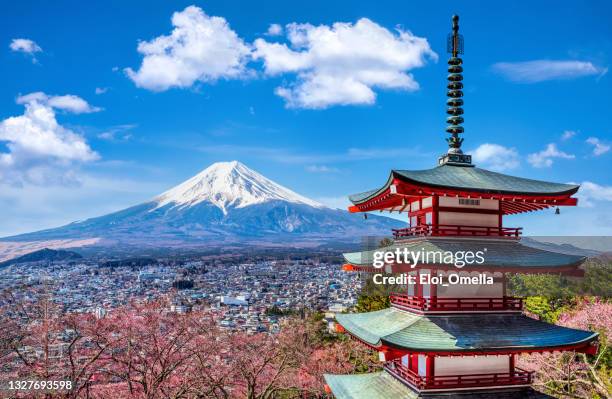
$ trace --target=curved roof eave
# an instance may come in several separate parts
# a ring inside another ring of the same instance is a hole
[[[537,195],[568,196],[574,194],[579,189],[579,185],[548,182],[512,176],[475,167],[467,168],[463,166],[443,165],[430,169],[414,171],[410,170],[392,170],[386,183],[381,188],[351,195],[348,199],[355,205],[360,204],[374,198],[386,190],[396,178],[405,182],[418,186],[446,189],[462,190],[482,193],[539,196]]]

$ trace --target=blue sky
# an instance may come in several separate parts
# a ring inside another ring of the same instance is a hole
[[[506,224],[525,226],[531,234],[612,234],[611,128],[609,121],[611,78],[608,72],[612,50],[609,1],[586,1],[563,7],[552,1],[532,2],[527,9],[524,4],[479,2],[398,3],[394,2],[305,2],[288,5],[284,2],[33,2],[25,1],[2,4],[4,22],[0,28],[0,70],[3,77],[0,96],[0,205],[5,211],[0,224],[0,236],[31,231],[110,212],[148,199],[218,161],[237,159],[272,179],[304,195],[332,205],[344,205],[346,195],[383,185],[390,169],[420,169],[432,167],[445,148],[446,39],[452,13],[458,13],[465,42],[465,150],[473,152],[479,166],[531,178],[584,184],[580,208],[563,209],[560,218],[546,212],[511,218]]]

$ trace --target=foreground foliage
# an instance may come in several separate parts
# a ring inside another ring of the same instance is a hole
[[[610,348],[612,333],[612,304],[593,298],[577,299],[576,307],[558,316],[557,324],[570,327],[595,331],[599,333],[599,348],[597,354],[593,355],[572,352],[533,354],[519,358],[519,366],[536,371],[535,387],[561,398],[580,398],[589,399],[610,397],[612,393],[612,354]]]
[[[3,307],[0,316],[0,351],[0,379],[21,378],[48,380],[72,380],[75,387],[72,391],[62,393],[65,398],[236,398],[257,399],[323,397],[323,373],[348,373],[370,371],[377,366],[375,360],[367,349],[353,341],[326,333],[321,317],[310,316],[305,320],[289,319],[279,335],[250,334],[220,330],[214,318],[206,312],[172,313],[161,303],[135,304],[111,311],[107,316],[99,319],[90,314],[62,315],[49,299],[44,298],[38,302],[26,305],[15,303]]]

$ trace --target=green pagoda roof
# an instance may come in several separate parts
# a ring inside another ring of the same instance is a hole
[[[365,374],[341,375],[332,375],[328,374],[324,375],[325,381],[333,393],[336,399],[357,399],[361,398],[368,399],[414,399],[418,398],[418,394],[407,386],[388,373],[384,371],[375,373]]]
[[[586,258],[582,256],[571,255],[548,251],[524,245],[518,241],[509,239],[469,238],[450,238],[426,237],[395,241],[393,245],[373,250],[348,253],[344,253],[343,256],[347,263],[358,266],[372,266],[374,252],[387,251],[393,251],[397,248],[405,248],[409,251],[433,253],[450,251],[454,253],[462,251],[482,251],[486,248],[483,264],[466,265],[462,270],[468,271],[475,270],[482,270],[511,269],[515,271],[531,271],[539,269],[547,269],[580,265]],[[421,262],[421,267],[429,266]],[[442,266],[455,267],[451,265],[439,265]]]
[[[415,351],[448,352],[473,352],[497,350],[530,350],[562,347],[589,343],[597,337],[597,333],[559,326],[539,321],[523,315],[509,314],[420,315],[392,308],[366,313],[340,314],[336,315],[337,321],[350,333],[365,342],[375,347],[386,346]]]
[[[513,194],[518,195],[522,194],[533,195],[570,195],[578,191],[579,185],[555,183],[517,177],[486,170],[469,165],[463,166],[445,164],[431,169],[414,171],[408,170],[392,170],[387,183],[381,188],[349,196],[350,201],[354,204],[362,203],[374,197],[388,188],[396,178],[406,182],[421,186],[455,189],[460,189],[491,194]]]
[[[325,374],[324,378],[336,399],[415,399],[419,398],[436,399],[551,399],[552,397],[529,388],[518,388],[455,392],[433,393],[423,392],[419,394],[385,371],[367,374],[339,375]]]

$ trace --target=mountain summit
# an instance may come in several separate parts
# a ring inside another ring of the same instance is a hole
[[[241,244],[271,246],[309,246],[331,241],[357,242],[365,235],[372,236],[389,235],[390,229],[404,225],[399,221],[374,215],[366,220],[359,215],[342,210],[329,208],[276,183],[237,161],[215,163],[193,177],[146,202],[110,214],[72,223],[61,227],[0,239],[6,242],[44,242],[57,240],[95,242],[95,246],[122,246],[150,248],[217,246],[224,244]]]
[[[220,208],[224,214],[228,214],[228,209],[235,208],[240,208],[272,201],[283,201],[320,208],[325,207],[317,202],[300,195],[276,183],[237,161],[229,162],[216,162],[198,174],[179,185],[163,193],[154,199],[158,204],[157,208],[169,205],[176,207],[193,206],[206,201],[210,202]]]

